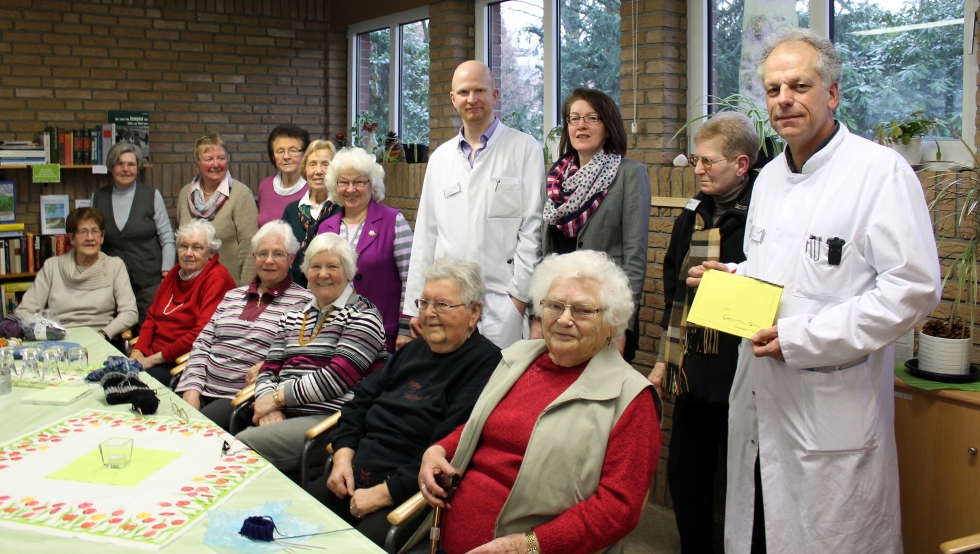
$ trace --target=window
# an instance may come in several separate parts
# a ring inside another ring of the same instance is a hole
[[[507,0],[500,2],[477,0],[477,56],[491,67],[501,96],[496,115],[506,124],[530,134],[542,142],[546,133],[559,124],[561,102],[575,87],[584,86],[600,89],[609,94],[618,104],[620,95],[620,0]]]
[[[753,73],[762,39],[742,31],[745,13],[775,29],[780,21],[789,21],[832,38],[841,53],[844,66],[837,117],[856,133],[869,138],[875,122],[899,119],[919,109],[940,122],[936,135],[945,160],[965,161],[970,157],[954,135],[972,137],[975,129],[977,63],[973,56],[972,32],[964,32],[964,20],[972,23],[976,0],[689,0],[688,67],[688,120],[708,112],[706,94],[723,98],[738,92],[754,98],[760,107],[765,102]],[[923,160],[934,160],[936,142],[923,142]],[[687,135],[693,136],[696,126]]]
[[[354,25],[349,28],[350,60],[350,107],[349,120],[353,126],[361,116],[379,125],[375,135],[380,143],[389,131],[394,131],[405,143],[428,144],[429,47],[428,8],[422,8]]]

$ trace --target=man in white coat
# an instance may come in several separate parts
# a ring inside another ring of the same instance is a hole
[[[840,57],[831,43],[808,30],[795,29],[767,39],[759,69],[772,126],[787,143],[786,151],[763,169],[756,183],[747,221],[744,248],[748,260],[737,267],[737,273],[784,285],[776,325],[743,342],[730,400],[725,543],[727,553],[894,553],[902,551],[898,474],[894,427],[892,343],[933,311],[940,297],[940,276],[934,235],[921,186],[909,165],[895,152],[856,136],[833,118],[839,101]],[[688,284],[696,287],[705,268],[726,269],[722,264],[710,263],[690,269]]]
[[[541,257],[540,238],[545,190],[545,172],[542,148],[533,137],[508,127],[494,117],[493,107],[499,95],[489,68],[478,61],[467,61],[458,66],[454,74],[450,97],[463,122],[459,135],[443,144],[433,152],[429,159],[418,209],[403,310],[410,317],[413,337],[420,334],[416,301],[421,295],[424,283],[423,272],[436,258],[449,257],[477,263],[481,266],[487,290],[480,326],[481,333],[503,349],[522,338],[525,328],[524,313],[529,294],[531,273]]]

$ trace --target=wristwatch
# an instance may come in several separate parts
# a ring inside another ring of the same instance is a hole
[[[104,330],[97,331],[103,336],[104,339],[108,341],[109,340],[109,336],[105,332]]]
[[[535,535],[533,531],[530,531],[525,534],[528,554],[540,554],[540,553]]]

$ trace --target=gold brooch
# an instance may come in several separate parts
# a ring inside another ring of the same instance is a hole
[[[376,234],[374,230],[370,230],[369,232],[369,236],[374,237]]]

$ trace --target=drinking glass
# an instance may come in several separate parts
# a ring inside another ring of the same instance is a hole
[[[59,352],[52,349],[50,349],[43,352],[39,358],[43,368],[42,381],[52,380],[60,382],[63,378],[60,369],[61,364]]]
[[[79,371],[83,371],[87,369],[89,364],[88,361],[88,353],[86,347],[73,347],[68,352],[69,363],[71,368]]]
[[[35,378],[39,380],[41,379],[41,374],[40,365],[38,357],[39,351],[35,348],[25,348],[22,352],[22,372],[21,377],[24,379]]]
[[[112,438],[105,441],[100,444],[100,451],[103,464],[106,468],[115,469],[120,469],[126,467],[131,461],[133,440],[126,438]]]
[[[19,372],[15,362],[14,353],[17,349],[14,347],[2,347],[0,350],[0,369],[5,369],[10,370],[13,376],[17,376]]]

